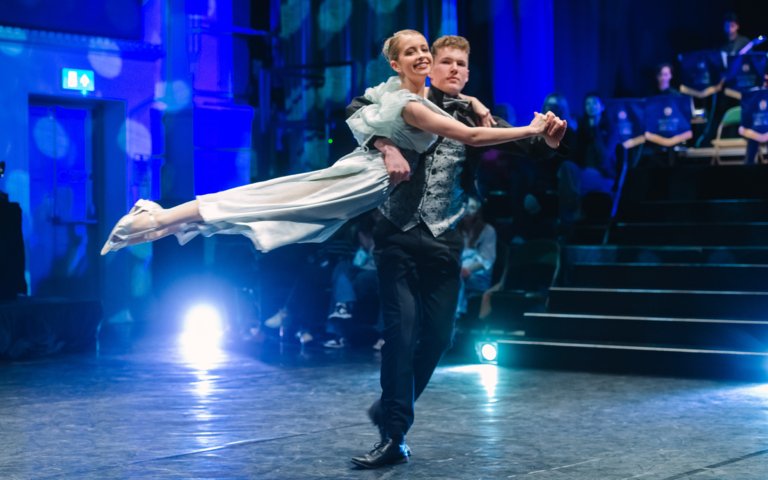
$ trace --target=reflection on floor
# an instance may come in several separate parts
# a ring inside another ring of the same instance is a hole
[[[371,348],[333,350],[250,345],[233,350],[184,352],[172,337],[152,336],[126,346],[103,344],[100,353],[63,356],[0,365],[0,479],[172,479],[205,478],[228,479],[375,479],[487,479],[510,478],[553,479],[768,479],[768,386],[700,380],[512,369],[466,363],[449,354],[417,406],[417,420],[407,440],[414,453],[410,463],[375,471],[353,470],[348,458],[368,451],[378,438],[364,411],[377,394],[379,359]]]

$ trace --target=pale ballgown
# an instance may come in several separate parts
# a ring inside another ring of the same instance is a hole
[[[267,251],[293,243],[321,242],[327,239],[348,220],[380,205],[391,191],[388,175],[380,152],[364,147],[373,136],[387,137],[401,149],[424,152],[437,140],[438,136],[407,125],[400,114],[407,102],[418,101],[439,114],[450,116],[431,102],[402,88],[398,77],[391,77],[388,81],[366,90],[365,97],[373,103],[359,110],[346,121],[361,146],[325,169],[277,178],[197,197],[203,222],[186,225],[183,230],[175,234],[182,245],[197,235],[230,234],[242,234],[249,238],[258,250]]]

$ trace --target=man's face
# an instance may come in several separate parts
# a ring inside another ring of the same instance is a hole
[[[467,52],[453,47],[443,47],[437,51],[434,61],[434,65],[430,74],[431,84],[447,94],[456,96],[461,92],[468,81],[469,77],[468,58]]]
[[[726,21],[724,24],[724,30],[728,38],[732,40],[737,36],[739,29],[739,23],[732,21]]]

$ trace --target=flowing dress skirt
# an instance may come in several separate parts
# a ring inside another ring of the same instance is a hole
[[[339,160],[326,169],[286,176],[197,197],[202,223],[188,224],[176,236],[182,245],[200,233],[205,236],[216,234],[242,234],[249,238],[258,250],[267,251],[293,243],[321,242],[327,239],[348,220],[378,206],[385,200],[391,189],[387,171],[380,152],[358,149]]]

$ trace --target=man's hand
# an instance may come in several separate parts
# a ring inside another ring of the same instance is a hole
[[[558,148],[566,132],[567,126],[567,121],[563,120],[558,117],[553,115],[553,117],[548,124],[544,134],[544,138],[545,142],[550,148],[554,149]]]
[[[379,138],[374,142],[374,146],[383,153],[383,160],[388,173],[389,173],[390,182],[393,187],[399,184],[400,182],[409,180],[411,175],[411,169],[409,164],[400,151],[390,140],[383,138]]]
[[[542,114],[534,111],[534,117],[529,125],[535,135],[544,135],[547,130],[553,121],[553,116],[550,111],[546,114]]]
[[[460,94],[460,98],[469,101],[474,113],[477,116],[478,122],[477,126],[488,127],[493,127],[497,125],[497,123],[493,117],[490,110],[481,102],[476,97]]]

